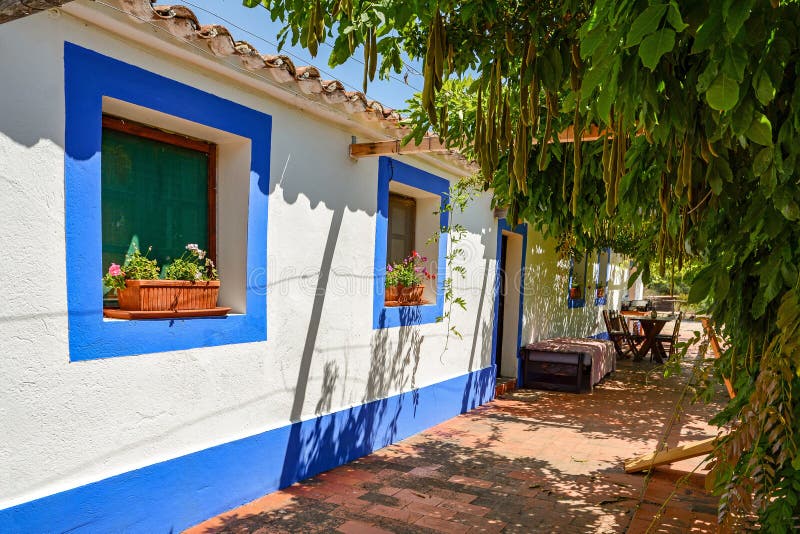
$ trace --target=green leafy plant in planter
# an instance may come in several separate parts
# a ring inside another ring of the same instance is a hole
[[[399,292],[399,286],[398,273],[391,264],[387,264],[386,268],[385,285],[385,301],[390,302],[397,300]]]
[[[147,252],[143,254],[136,247],[132,254],[127,254],[123,266],[113,263],[111,265],[103,278],[103,284],[107,287],[117,290],[125,289],[126,285],[126,279],[147,280],[155,280],[160,278],[160,268],[157,264],[157,260],[146,257],[151,251],[153,247],[149,247]]]
[[[127,257],[123,266],[112,263],[103,279],[105,285],[116,290],[120,309],[134,311],[163,311],[206,310],[215,309],[219,292],[220,282],[213,262],[197,244],[188,244],[183,255],[161,271],[155,259],[151,259],[137,249]]]
[[[213,262],[197,244],[188,244],[184,253],[167,267],[164,272],[164,278],[170,280],[174,280],[197,281],[202,280],[206,281],[218,279],[218,275]]]
[[[397,300],[403,304],[417,304],[421,302],[424,288],[422,284],[426,280],[436,279],[436,275],[428,271],[426,264],[428,258],[419,255],[418,251],[412,251],[410,255],[401,262],[396,263],[391,266],[387,266],[387,285],[391,281],[397,289]]]

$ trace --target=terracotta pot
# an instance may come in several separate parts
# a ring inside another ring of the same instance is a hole
[[[578,287],[572,287],[571,289],[570,287],[569,295],[570,299],[580,299],[581,297],[581,289]]]
[[[390,286],[385,288],[385,302],[397,301],[399,293],[398,286]]]
[[[126,280],[126,289],[117,290],[119,305],[121,310],[153,311],[209,309],[216,308],[220,285],[220,281],[201,281],[165,280]]]
[[[421,302],[424,290],[424,286],[420,285],[414,285],[416,286],[404,287],[401,286],[398,298],[398,302],[402,304],[411,305],[416,304]]]
[[[602,288],[597,288],[596,293],[597,298],[603,298],[605,294],[605,289],[601,287]]]

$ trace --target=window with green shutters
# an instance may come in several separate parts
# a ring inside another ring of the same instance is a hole
[[[149,257],[157,259],[162,269],[184,253],[187,243],[196,243],[215,260],[215,145],[110,117],[103,117],[101,159],[102,241],[102,258],[104,268],[113,263],[123,264],[127,253],[137,247],[143,252],[152,247]]]
[[[387,262],[391,264],[402,262],[404,258],[408,257],[415,248],[416,204],[415,199],[402,195],[392,193],[389,196],[388,215]]]

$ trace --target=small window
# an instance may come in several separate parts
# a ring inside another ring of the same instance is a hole
[[[598,251],[597,270],[597,275],[595,283],[595,305],[605,305],[607,302],[608,288],[610,277],[610,272],[611,248],[605,248]]]
[[[216,145],[109,116],[104,116],[101,147],[102,257],[104,269],[112,263],[124,264],[125,255],[137,248],[143,252],[152,247],[149,257],[154,258],[163,268],[183,254],[187,243],[197,243],[216,262],[215,177]],[[103,298],[106,305],[115,305],[116,298]]]
[[[587,262],[587,257],[588,253],[582,253],[572,257],[571,262],[571,267],[569,281],[568,307],[572,308],[585,307],[586,297],[585,293],[587,288],[586,278]]]
[[[387,251],[388,264],[401,263],[415,248],[416,214],[417,207],[415,199],[403,195],[390,193],[389,198]]]

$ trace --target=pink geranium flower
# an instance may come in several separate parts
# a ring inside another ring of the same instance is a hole
[[[116,264],[117,263],[112,263],[109,268],[108,273],[111,276],[119,276],[123,274],[120,265]]]

